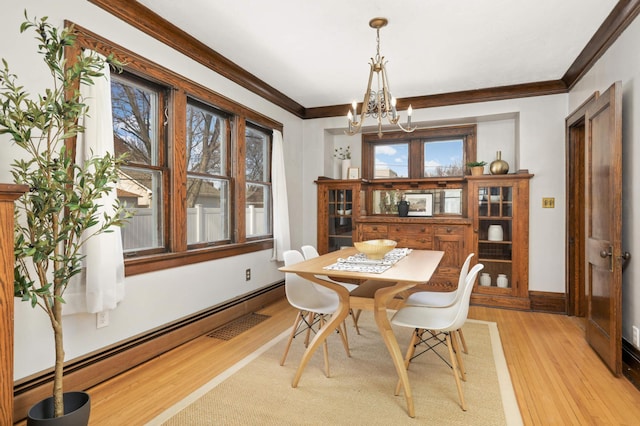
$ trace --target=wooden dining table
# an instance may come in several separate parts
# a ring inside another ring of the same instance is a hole
[[[349,291],[344,287],[321,277],[328,275],[338,280],[343,279],[356,280],[361,283],[371,280],[393,283],[376,291],[373,300],[373,309],[375,321],[391,357],[402,386],[405,395],[408,413],[410,417],[415,417],[413,398],[403,357],[388,317],[387,310],[388,303],[398,294],[430,279],[442,259],[444,252],[428,250],[413,250],[387,270],[381,273],[341,271],[324,269],[340,260],[359,253],[354,247],[349,247],[332,252],[292,265],[281,267],[280,271],[296,274],[308,280],[334,290],[339,295],[339,305],[337,311],[315,336],[306,349],[292,382],[292,387],[297,387],[303,371],[315,351],[348,315],[351,308]]]

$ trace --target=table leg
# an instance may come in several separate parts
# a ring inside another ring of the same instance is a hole
[[[400,282],[394,286],[381,289],[376,292],[374,302],[374,317],[384,341],[390,354],[402,386],[405,395],[407,406],[407,410],[410,417],[415,417],[415,413],[413,399],[407,372],[402,354],[388,318],[387,309],[388,302],[397,294],[414,286],[416,284]]]
[[[300,273],[299,275],[304,278],[329,288],[337,292],[339,297],[339,303],[337,311],[332,315],[330,320],[322,327],[312,340],[308,347],[306,348],[292,382],[292,388],[297,387],[303,371],[317,348],[325,341],[329,334],[336,330],[349,314],[349,293],[343,286],[320,279],[311,274],[306,274]]]

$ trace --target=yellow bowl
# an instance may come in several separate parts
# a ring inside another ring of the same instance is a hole
[[[358,251],[365,254],[367,258],[376,260],[381,259],[390,251],[396,247],[397,242],[393,240],[383,239],[378,239],[376,240],[371,240],[359,242],[354,242],[354,245]]]

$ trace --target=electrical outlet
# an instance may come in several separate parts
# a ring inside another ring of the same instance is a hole
[[[640,348],[640,331],[638,327],[637,326],[633,326],[632,328],[632,332],[633,336],[632,337],[633,341],[633,345],[637,348]]]
[[[545,208],[554,208],[555,202],[555,198],[551,197],[547,197],[542,199],[542,207]]]
[[[246,281],[250,281],[251,279],[251,270],[249,267],[247,270],[246,268],[245,275],[245,279]]]
[[[96,328],[101,328],[105,327],[109,325],[109,311],[105,310],[106,311],[98,312],[96,315]]]

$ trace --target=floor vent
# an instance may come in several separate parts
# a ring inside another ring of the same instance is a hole
[[[218,328],[207,334],[208,337],[224,340],[229,340],[246,331],[270,317],[271,316],[254,313],[250,313],[250,314],[242,316]]]

